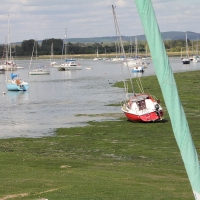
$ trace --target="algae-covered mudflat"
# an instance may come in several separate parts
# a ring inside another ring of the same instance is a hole
[[[69,199],[79,199],[84,200],[95,199],[140,199],[145,200],[150,199],[154,200],[185,199],[194,199],[188,178],[173,134],[169,117],[165,107],[157,80],[155,76],[141,78],[144,90],[153,94],[161,99],[161,104],[165,111],[165,120],[160,123],[133,123],[128,121],[123,115],[117,121],[88,122],[88,126],[83,127],[61,128],[57,130],[55,136],[39,138],[24,138],[0,139],[0,175],[1,179],[0,190],[0,199],[54,199],[58,200]],[[188,121],[193,139],[198,153],[200,144],[200,130],[199,126],[200,112],[199,106],[200,98],[200,71],[189,72],[174,74],[177,84],[180,96]],[[123,83],[117,83],[115,86],[121,87]],[[134,83],[136,91],[138,86]],[[113,102],[114,105],[119,102]]]

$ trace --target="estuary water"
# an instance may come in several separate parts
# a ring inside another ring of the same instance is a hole
[[[28,75],[30,60],[17,60],[15,61],[19,67],[24,67],[23,69],[19,69],[13,73],[19,74],[19,77],[29,83],[29,89],[26,91],[7,91],[5,83],[6,76],[10,78],[9,74],[0,74],[0,129],[0,139],[16,137],[37,137],[50,136],[54,134],[56,129],[62,127],[66,127],[81,126],[85,125],[87,121],[114,119],[111,117],[93,116],[89,116],[90,114],[121,113],[120,107],[112,106],[107,106],[108,104],[121,102],[125,96],[124,89],[117,88],[112,86],[115,82],[121,81],[125,78],[128,78],[128,74],[122,75],[124,74],[121,66],[119,62],[116,62],[101,60],[96,61],[87,59],[82,59],[76,61],[82,65],[82,70],[60,71],[54,67],[48,67],[50,71],[50,75]],[[173,72],[191,71],[200,69],[200,63],[192,63],[188,65],[182,65],[180,58],[171,58],[170,62]],[[151,60],[146,60],[149,64],[144,73],[143,74],[131,73],[131,77],[155,75],[155,71]],[[50,60],[39,60],[40,65],[44,65],[49,66]],[[55,60],[61,64],[61,60]],[[89,70],[85,68],[93,68]]]

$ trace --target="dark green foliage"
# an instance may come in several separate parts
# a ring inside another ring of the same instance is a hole
[[[119,52],[119,45],[116,44],[117,39],[116,41],[104,42],[97,43],[97,42],[92,43],[70,42],[66,42],[66,52],[68,55],[81,54],[95,54],[97,50],[97,46],[98,48],[98,53],[101,54],[109,54]],[[50,55],[51,53],[51,46],[53,42],[53,54],[56,55],[60,55],[64,54],[64,45],[65,41],[61,39],[49,38],[51,39],[46,39],[41,41],[43,42],[38,42],[37,48],[38,52],[38,55]],[[15,47],[15,54],[12,55],[15,56],[31,56],[33,48],[34,41],[35,40],[31,39],[29,40],[25,40],[20,44],[22,45],[16,44]],[[185,45],[185,40],[164,40],[165,48],[166,48],[168,52],[180,52],[182,47],[183,51],[184,51]],[[133,41],[131,46],[129,41],[124,41],[124,47],[125,51],[127,54],[127,56],[134,56],[133,52],[135,52],[135,45]],[[140,53],[144,54],[146,50],[147,42],[145,41],[138,41],[138,46],[137,48]],[[4,46],[0,46],[0,52],[3,56],[3,52]],[[189,39],[188,41],[189,47],[191,47],[192,43]],[[196,45],[196,40],[193,44],[194,45]],[[132,52],[132,55],[130,55],[131,53]]]

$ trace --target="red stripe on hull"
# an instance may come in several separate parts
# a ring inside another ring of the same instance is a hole
[[[160,111],[160,115],[159,115],[155,112],[150,113],[142,115],[137,115],[125,112],[124,113],[126,116],[130,121],[145,122],[150,122],[158,120],[161,120],[161,118],[163,115],[163,111]]]

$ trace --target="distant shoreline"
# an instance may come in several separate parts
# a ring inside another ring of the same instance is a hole
[[[96,57],[96,54],[75,54],[73,55],[68,55],[65,57],[70,58],[74,58],[78,59],[76,58],[85,59],[92,59]],[[99,57],[102,58],[111,58],[116,56],[116,53],[112,53],[110,54],[99,54]],[[171,57],[181,57],[181,53],[179,52],[167,52],[168,56]],[[30,59],[32,57],[28,56],[18,56],[20,57],[15,57],[15,59],[24,60]],[[50,59],[50,56],[52,55],[38,55],[39,59]],[[55,55],[54,54],[53,59],[61,59],[63,56],[63,60],[65,56],[61,55]],[[146,57],[144,56],[146,55],[138,53],[138,56],[142,57]],[[125,55],[128,57],[128,54]],[[119,55],[118,57],[120,57]]]

